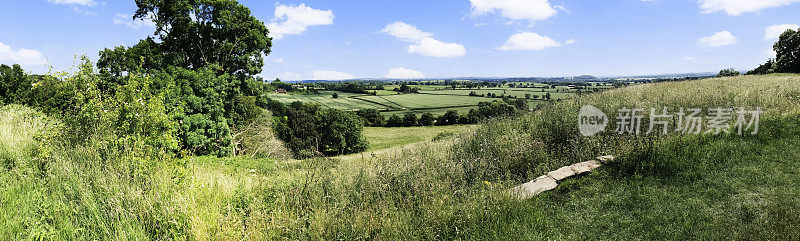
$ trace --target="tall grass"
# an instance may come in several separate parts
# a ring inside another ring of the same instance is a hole
[[[20,106],[8,106],[0,110],[2,133],[2,154],[7,169],[0,174],[0,182],[4,185],[0,189],[0,220],[4,221],[0,228],[0,236],[12,239],[101,239],[109,237],[124,239],[141,239],[146,238],[167,239],[178,236],[186,230],[186,222],[169,202],[173,187],[179,180],[171,171],[176,170],[170,161],[147,161],[138,154],[145,150],[131,149],[121,151],[104,147],[102,142],[91,142],[87,145],[79,146],[63,145],[57,135],[60,125],[56,122],[33,110]]]
[[[789,161],[800,154],[797,144],[800,118],[800,75],[770,75],[726,78],[635,86],[558,102],[524,116],[487,122],[473,132],[440,141],[429,141],[365,155],[352,155],[334,159],[284,160],[234,157],[230,158],[193,157],[182,159],[160,156],[135,143],[119,147],[98,136],[81,145],[58,142],[58,123],[26,107],[10,106],[0,109],[0,153],[5,169],[0,176],[0,237],[13,239],[262,240],[474,240],[611,239],[661,239],[673,237],[689,239],[750,238],[764,237],[776,239],[797,233],[798,206],[796,162]],[[584,104],[594,105],[611,114],[619,107],[702,107],[731,106],[761,107],[766,112],[762,122],[762,134],[753,136],[719,135],[626,136],[605,134],[586,139],[577,132],[577,111]],[[508,196],[507,188],[565,164],[586,160],[601,154],[617,154],[621,161],[585,178],[566,180],[554,191],[524,202]]]
[[[538,111],[521,117],[485,124],[453,149],[453,158],[463,163],[469,175],[479,179],[511,179],[519,181],[528,180],[555,168],[582,160],[587,160],[599,155],[612,154],[620,155],[635,150],[643,150],[641,145],[658,140],[662,136],[650,135],[620,135],[613,133],[615,126],[608,125],[606,132],[590,138],[582,137],[577,128],[578,112],[583,105],[593,105],[607,114],[609,119],[613,121],[619,108],[643,108],[649,111],[651,107],[660,110],[664,107],[669,107],[672,114],[676,113],[678,108],[702,108],[706,110],[719,107],[725,108],[742,107],[753,109],[759,107],[763,110],[762,119],[775,119],[800,113],[800,75],[787,75],[747,76],[707,79],[695,81],[656,83],[606,91],[600,94],[592,94],[544,106]],[[641,122],[645,131],[648,126],[649,120],[645,119]],[[761,128],[770,128],[765,122]]]

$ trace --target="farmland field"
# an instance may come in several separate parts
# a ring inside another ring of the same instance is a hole
[[[478,89],[451,89],[447,86],[437,85],[410,85],[421,89],[419,94],[402,94],[392,90],[397,85],[387,85],[385,90],[377,90],[375,95],[360,94],[335,91],[321,91],[317,94],[302,93],[276,94],[269,94],[268,97],[285,104],[298,101],[303,102],[317,103],[324,107],[344,110],[379,109],[384,116],[397,115],[430,113],[434,115],[441,115],[452,109],[463,115],[475,107],[481,102],[501,101],[501,98],[493,98],[468,95],[472,92],[481,95],[493,94],[497,96],[506,96],[514,98],[526,98],[526,94],[530,95],[529,106],[533,108],[544,102],[544,96],[549,93],[552,100],[560,100],[573,98],[577,96],[574,89],[559,86],[555,89],[533,88],[518,88],[502,87]],[[521,85],[543,87],[548,85],[537,83],[516,83],[517,87]],[[593,86],[590,88],[603,88],[607,86]],[[335,92],[339,98],[332,97]]]
[[[267,96],[282,103],[287,104],[298,101],[303,102],[312,102],[317,103],[325,107],[346,110],[353,110],[369,108],[380,109],[384,109],[387,107],[352,98],[351,97],[359,95],[350,93],[334,91],[321,91],[321,94],[271,94]],[[333,93],[337,93],[340,98],[332,98]]]

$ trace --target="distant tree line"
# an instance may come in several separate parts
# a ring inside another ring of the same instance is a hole
[[[400,127],[423,126],[441,126],[459,124],[475,124],[487,119],[491,118],[515,115],[515,114],[528,111],[528,105],[526,99],[506,99],[503,101],[481,102],[476,108],[470,109],[468,113],[461,115],[456,110],[450,110],[440,116],[436,117],[430,113],[424,113],[419,116],[413,113],[407,113],[401,116],[394,114],[387,118],[382,115],[377,109],[364,109],[354,112],[362,121],[365,126],[378,127]]]

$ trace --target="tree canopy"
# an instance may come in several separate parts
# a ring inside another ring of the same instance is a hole
[[[118,76],[125,71],[130,71],[141,64],[143,69],[160,69],[166,66],[176,66],[191,70],[197,70],[210,66],[232,75],[255,75],[262,71],[264,56],[269,55],[272,44],[266,27],[263,22],[252,16],[250,10],[234,0],[136,0],[137,9],[132,18],[147,21],[153,21],[157,27],[154,33],[159,41],[148,38],[129,48],[120,46],[112,50],[108,49],[102,51],[98,67]]]
[[[781,73],[800,73],[800,29],[796,30],[789,29],[779,36],[779,40],[774,44],[773,49],[776,53],[776,58],[768,60],[767,63],[761,65],[755,69],[746,73],[749,74],[758,74]]]

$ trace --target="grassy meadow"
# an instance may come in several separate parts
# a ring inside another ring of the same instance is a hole
[[[300,160],[237,157],[223,158],[202,157],[146,159],[132,153],[116,153],[100,143],[82,146],[64,146],[58,141],[59,123],[27,107],[12,105],[0,108],[0,157],[5,169],[0,175],[0,238],[15,240],[112,239],[163,240],[548,240],[577,239],[632,240],[704,239],[782,240],[800,236],[800,162],[800,74],[733,77],[639,85],[543,104],[539,110],[518,117],[494,120],[477,126],[430,127],[364,130],[376,148],[393,147],[367,155]],[[761,107],[763,111],[760,134],[750,136],[701,134],[697,135],[634,136],[606,133],[590,138],[580,136],[576,127],[578,109],[588,103],[612,114],[621,107]],[[558,167],[607,154],[617,155],[619,161],[589,175],[565,181],[557,189],[526,201],[512,198],[506,189]],[[435,138],[440,133],[456,133],[451,137]]]
[[[369,151],[381,150],[404,145],[435,139],[442,139],[456,136],[468,132],[477,128],[477,125],[451,125],[449,126],[430,126],[408,127],[399,128],[385,127],[365,127],[363,134],[365,138],[369,141],[370,145]]]

